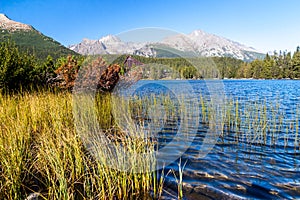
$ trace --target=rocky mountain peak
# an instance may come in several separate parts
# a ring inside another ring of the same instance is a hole
[[[90,44],[90,45],[95,43],[96,41],[97,40],[92,40],[87,38],[83,38],[82,41],[83,44]]]
[[[158,53],[163,51],[159,50],[160,49],[170,50],[174,52],[179,51],[187,55],[191,52],[197,53],[196,55],[208,57],[214,56],[221,57],[231,57],[247,61],[251,61],[263,55],[259,51],[247,46],[223,37],[208,33],[201,30],[196,30],[188,34],[179,34],[166,37],[159,42],[154,43],[148,42],[149,43],[126,42],[120,40],[117,36],[109,35],[103,37],[98,40],[92,40],[84,39],[81,43],[72,45],[69,48],[79,53],[87,55],[102,54],[126,54],[141,55],[149,57],[164,56]]]
[[[1,14],[0,12],[0,29],[5,30],[12,32],[19,30],[23,30],[28,31],[34,29],[29,25],[14,21],[10,19],[4,14]]]
[[[203,35],[202,36],[207,34],[203,31],[201,30],[197,30],[193,31],[190,35],[196,37]]]
[[[108,35],[103,37],[98,41],[100,41],[104,43],[110,43],[117,42],[121,42],[121,40],[116,36],[112,35]]]
[[[0,13],[0,22],[4,21],[3,22],[5,21],[9,21],[10,19],[4,14]]]

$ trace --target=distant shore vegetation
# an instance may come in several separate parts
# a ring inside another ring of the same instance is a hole
[[[275,52],[271,55],[267,54],[264,59],[258,59],[251,62],[246,62],[234,58],[226,57],[192,58],[150,58],[134,55],[131,57],[142,63],[143,79],[199,79],[212,78],[223,79],[229,78],[277,79],[300,79],[300,46],[293,53],[283,51]],[[14,42],[8,41],[0,42],[0,91],[15,91],[45,87],[49,87],[53,86],[53,82],[60,74],[58,69],[65,66],[64,71],[71,74],[72,69],[79,69],[87,56],[76,55],[62,56],[55,59],[49,55],[46,59],[38,58],[28,52],[20,50]],[[122,68],[120,73],[124,73],[125,66],[124,65],[127,55],[118,55],[116,59],[111,62],[114,64],[119,64]],[[109,60],[109,55],[99,55],[105,59]],[[79,70],[73,70],[73,73],[77,73]]]

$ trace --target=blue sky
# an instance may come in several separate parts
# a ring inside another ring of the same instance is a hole
[[[98,39],[108,34],[117,34],[121,32],[136,28],[151,27],[159,27],[171,29],[183,33],[189,33],[196,29],[200,29],[213,34],[219,35],[255,48],[264,52],[276,50],[285,50],[294,51],[300,43],[300,25],[299,21],[300,5],[299,0],[210,0],[135,0],[119,1],[113,0],[109,1],[93,0],[58,0],[0,0],[0,13],[4,13],[13,20],[32,25],[38,30],[60,42],[65,45],[79,43],[83,38]]]

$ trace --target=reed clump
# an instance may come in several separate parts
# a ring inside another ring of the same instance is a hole
[[[260,145],[267,145],[275,147],[278,145],[286,147],[289,146],[293,146],[298,149],[300,142],[299,137],[299,104],[293,106],[295,108],[282,108],[279,102],[275,100],[271,102],[264,99],[249,100],[245,99],[242,100],[237,98],[229,97],[226,98],[221,106],[217,108],[212,101],[208,100],[201,96],[199,99],[200,111],[200,119],[203,124],[215,124],[214,115],[219,115],[221,127],[219,129],[220,143],[244,143]]]
[[[89,152],[83,144],[80,136],[76,130],[74,123],[72,94],[63,92],[57,93],[44,91],[37,93],[25,93],[13,95],[0,95],[0,199],[24,199],[31,193],[37,192],[40,198],[49,199],[143,199],[150,198],[149,191],[156,187],[153,180],[153,174],[151,171],[143,173],[137,173],[133,170],[125,171],[121,171],[105,164],[105,157],[101,161]],[[103,127],[110,127],[114,121],[110,118],[109,97],[104,97],[98,100],[98,105],[102,110],[97,114],[103,117]],[[138,148],[149,148],[149,144],[141,140],[131,140],[127,139],[127,143],[132,146],[127,149],[134,151]],[[115,145],[122,145],[120,142]],[[102,151],[101,146],[98,151]]]

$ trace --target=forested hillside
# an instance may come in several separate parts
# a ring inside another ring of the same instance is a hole
[[[32,54],[37,58],[40,59],[46,59],[48,55],[49,55],[55,59],[56,59],[62,56],[66,56],[70,54],[73,55],[79,55],[79,54],[65,47],[58,42],[49,37],[48,37],[37,31],[33,29],[34,30],[24,31],[20,30],[12,32],[5,30],[1,30],[0,37],[0,42],[3,42],[9,40],[13,41],[19,49],[20,51]]]

